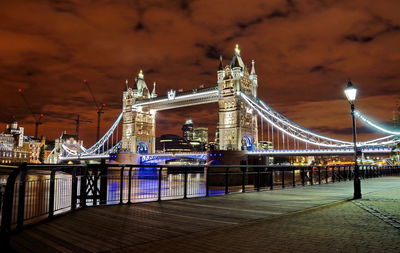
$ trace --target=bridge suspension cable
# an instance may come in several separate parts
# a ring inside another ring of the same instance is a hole
[[[240,93],[240,95],[248,105],[250,105],[252,109],[256,110],[260,116],[274,127],[278,129],[282,132],[296,139],[304,142],[310,144],[327,147],[340,147],[340,148],[353,146],[353,143],[346,141],[334,139],[329,137],[317,134],[291,121],[267,105],[262,101],[258,98],[255,100],[249,97],[244,93]],[[388,145],[393,144],[399,141],[397,137],[393,135],[391,135],[364,142],[358,142],[356,146],[373,146]]]
[[[92,146],[84,151],[84,154],[93,154],[95,153],[103,147],[106,142],[107,142],[114,132],[114,131],[118,126],[122,118],[122,114],[121,112],[117,119],[106,133],[103,137]]]
[[[378,124],[364,115],[359,111],[355,111],[355,116],[356,116],[361,120],[367,124],[375,128],[376,129],[380,130],[382,132],[393,135],[400,135],[400,131],[397,131],[393,129],[389,129],[382,126]]]
[[[328,147],[347,147],[352,146],[351,142],[342,141],[333,139],[328,137],[316,134],[302,127],[291,121],[268,106],[260,100],[256,102],[243,93],[241,93],[242,98],[265,120],[273,126],[283,132],[292,137],[302,141],[306,143]],[[318,137],[319,138],[325,141],[317,141]]]

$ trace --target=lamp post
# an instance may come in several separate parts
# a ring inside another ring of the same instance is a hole
[[[361,192],[361,184],[359,174],[359,168],[357,163],[357,159],[356,130],[355,119],[354,114],[355,106],[354,104],[356,99],[357,91],[357,90],[350,81],[348,81],[347,86],[344,91],[345,95],[351,106],[352,124],[353,143],[354,147],[354,199],[359,199],[362,197]]]

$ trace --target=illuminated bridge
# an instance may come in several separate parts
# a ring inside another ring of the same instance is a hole
[[[156,116],[158,111],[211,103],[216,103],[219,109],[217,127],[218,134],[217,145],[219,150],[247,151],[248,154],[255,154],[271,156],[332,155],[351,155],[354,151],[352,142],[337,139],[316,133],[295,123],[265,103],[262,98],[257,96],[258,82],[254,60],[249,68],[245,65],[237,46],[233,57],[228,65],[224,66],[221,58],[219,68],[217,72],[217,82],[214,86],[186,91],[169,90],[166,96],[157,97],[154,85],[151,93],[144,79],[144,74],[140,71],[132,88],[127,82],[126,89],[123,93],[123,104],[122,111],[110,128],[99,141],[89,148],[69,143],[60,143],[53,151],[49,159],[53,162],[102,158],[107,158],[121,152],[140,155],[143,162],[172,159],[176,157],[196,158],[201,160],[207,158],[207,154],[158,154],[155,150],[155,142]],[[357,143],[357,148],[365,154],[388,154],[395,143],[399,142],[400,131],[388,128],[376,123],[360,112],[356,111],[355,116],[363,123],[371,127],[385,136]],[[261,145],[266,142],[270,147],[266,148]]]

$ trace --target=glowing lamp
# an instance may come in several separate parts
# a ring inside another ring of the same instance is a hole
[[[352,81],[348,81],[347,87],[344,90],[344,92],[348,101],[351,103],[353,103],[356,99],[357,92],[357,88],[355,88],[351,82]]]

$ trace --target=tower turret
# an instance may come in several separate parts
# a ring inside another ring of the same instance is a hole
[[[223,68],[222,56],[220,56],[220,58],[219,65],[217,73],[218,83],[219,83],[223,82],[225,73],[224,66]]]
[[[234,52],[234,56],[231,62],[231,66],[233,78],[235,80],[239,80],[241,76],[242,73],[240,73],[244,70],[245,66],[242,59],[240,55],[240,51],[239,46],[240,45],[236,44]],[[237,85],[236,84],[237,90],[238,92],[239,88]]]
[[[137,93],[137,97],[141,99],[146,99],[150,98],[150,93],[144,79],[144,75],[142,70],[140,70],[136,79]]]
[[[151,95],[152,99],[153,98],[157,97],[156,90],[156,82],[153,82],[153,89]]]
[[[251,79],[252,85],[252,95],[255,97],[257,97],[257,93],[258,85],[257,75],[255,69],[255,62],[256,61],[252,60],[252,64],[251,71],[249,77],[250,81]]]

